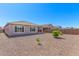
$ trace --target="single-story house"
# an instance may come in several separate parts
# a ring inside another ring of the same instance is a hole
[[[3,33],[3,29],[4,28],[0,27],[0,33]]]
[[[43,28],[43,32],[51,32],[54,27],[52,24],[45,24],[40,26],[44,27]]]
[[[30,34],[43,33],[51,30],[52,27],[48,25],[39,25],[28,22],[22,21],[17,21],[15,22],[7,23],[4,28],[4,32],[9,36],[13,36],[20,35]]]

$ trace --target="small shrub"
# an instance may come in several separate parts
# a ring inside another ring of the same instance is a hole
[[[60,35],[64,35],[63,34],[60,30]]]
[[[36,41],[38,45],[42,45],[41,44],[40,38],[37,38]]]
[[[63,34],[60,30],[56,29],[52,31],[52,35],[56,38],[57,38],[61,35]]]

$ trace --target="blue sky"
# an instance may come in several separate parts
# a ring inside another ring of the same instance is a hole
[[[63,4],[65,3],[61,4],[49,3],[50,4],[46,3],[41,4],[43,3],[35,4],[34,3],[30,4],[24,3],[26,4],[0,4],[0,26],[4,26],[7,22],[20,21],[27,21],[38,24],[48,24],[59,25],[65,27],[79,27],[79,4]]]

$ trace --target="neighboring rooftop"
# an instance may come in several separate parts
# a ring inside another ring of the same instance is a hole
[[[47,27],[53,27],[53,25],[51,24],[45,24],[40,26]]]

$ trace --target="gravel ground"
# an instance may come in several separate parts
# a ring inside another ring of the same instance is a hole
[[[64,34],[61,39],[57,39],[53,38],[53,37],[50,33],[35,35],[26,36],[14,37],[10,38],[5,35],[4,33],[0,33],[0,55],[5,56],[79,56],[79,35],[68,35]],[[42,45],[41,46],[37,45],[36,38],[40,38]]]

